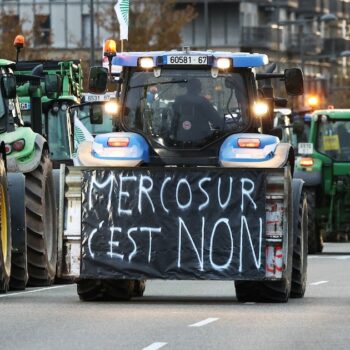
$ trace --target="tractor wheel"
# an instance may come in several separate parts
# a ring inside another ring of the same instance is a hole
[[[313,188],[304,188],[303,191],[307,197],[308,215],[308,254],[316,254],[322,252],[323,246],[322,236],[319,227],[318,223],[316,221],[315,211],[316,207],[316,190]]]
[[[290,296],[294,298],[302,298],[304,295],[306,287],[307,264],[308,232],[307,233],[308,225],[308,211],[307,202],[306,198],[302,195],[298,208],[298,210],[294,210],[294,228],[293,226],[294,234],[293,261],[292,281],[291,288],[291,292]]]
[[[27,284],[28,280],[27,246],[26,214],[25,211],[25,179],[22,173],[11,173],[8,179],[10,191],[9,192],[10,197],[11,217],[12,243],[11,271],[10,284],[10,290],[24,290]]]
[[[135,280],[100,280],[85,279],[77,281],[77,290],[80,300],[84,301],[113,300],[129,300],[133,295],[135,288]]]
[[[77,283],[77,292],[81,301],[92,301],[101,300],[103,299],[102,286],[102,280],[82,279],[84,280],[79,280]]]
[[[144,293],[145,290],[146,282],[145,280],[135,280],[133,294],[134,297],[142,297]]]
[[[286,279],[275,281],[235,281],[236,296],[239,302],[270,302],[283,303],[288,301],[290,292],[290,282]]]
[[[4,165],[2,161],[0,161],[0,227],[0,293],[6,293],[9,288],[10,275],[11,271],[11,251],[12,247],[11,238],[11,226],[10,211],[8,194],[7,189],[7,182],[6,173]]]
[[[10,289],[13,290],[24,290],[27,284],[28,280],[28,269],[27,258],[26,254],[21,253],[19,254],[12,253],[11,270]]]
[[[25,186],[26,204],[27,240],[28,269],[29,277],[28,285],[35,286],[47,286],[52,284],[54,280],[56,272],[57,252],[57,227],[55,199],[54,187],[52,171],[52,163],[48,156],[48,152],[44,149],[39,166],[33,171],[26,174]]]
[[[106,300],[118,300],[123,301],[130,300],[133,295],[133,294],[135,287],[135,281],[133,280],[103,280],[104,298]]]

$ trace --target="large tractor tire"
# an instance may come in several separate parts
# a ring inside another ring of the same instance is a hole
[[[268,302],[283,303],[288,302],[291,291],[292,277],[293,247],[293,230],[291,229],[288,236],[288,248],[287,269],[284,273],[283,279],[272,281],[235,281],[236,296],[239,302]],[[295,196],[296,188],[300,186],[300,182],[293,180],[292,186],[293,190],[293,195],[289,202],[293,207],[294,210],[296,201]],[[293,216],[289,221],[289,226],[293,224]],[[298,193],[298,197],[297,205],[299,205],[300,190]]]
[[[235,281],[236,295],[238,302],[267,302],[284,303],[288,301],[290,292],[290,281],[285,280],[273,281]]]
[[[13,290],[24,290],[27,284],[28,280],[27,248],[27,238],[25,204],[25,176],[21,173],[8,173],[8,181],[11,213],[12,249],[11,266],[10,289]]]
[[[57,215],[56,211],[54,185],[52,171],[52,164],[47,152],[44,148],[39,166],[32,172],[26,174],[26,184],[25,188],[26,200],[27,243],[28,267],[29,278],[28,285],[33,286],[47,286],[52,284],[54,280],[56,272],[57,254]]]
[[[320,228],[316,220],[315,212],[316,208],[316,189],[309,187],[303,187],[303,191],[307,197],[308,215],[308,254],[316,254],[322,252],[323,248],[323,241]]]
[[[27,255],[25,254],[12,254],[11,272],[10,287],[11,290],[24,290],[27,284],[29,276],[28,275],[28,268]]]
[[[138,281],[130,280],[118,280],[100,279],[96,280],[90,279],[85,279],[77,281],[77,290],[80,300],[85,301],[125,301],[129,300],[134,296],[143,296],[139,294],[136,295],[137,291],[135,287]],[[143,294],[144,286],[143,284],[142,294]]]
[[[9,288],[10,275],[11,271],[11,251],[12,247],[11,240],[11,227],[10,210],[7,187],[7,181],[6,172],[2,159],[0,162],[0,293],[6,293]]]
[[[293,215],[294,219],[294,224],[293,228],[294,232],[293,260],[292,280],[290,297],[297,298],[301,298],[304,296],[306,287],[307,269],[308,241],[308,210],[306,197],[302,194],[298,206],[294,206],[294,211]]]
[[[142,297],[144,293],[146,285],[146,281],[144,280],[135,280],[134,285],[133,296],[136,297]]]

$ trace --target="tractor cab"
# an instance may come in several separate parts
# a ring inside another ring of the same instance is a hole
[[[37,110],[36,120],[40,114],[42,128],[39,133],[48,140],[50,151],[50,156],[56,165],[62,162],[70,162],[72,155],[72,130],[68,112],[69,107],[80,102],[80,95],[82,88],[82,71],[79,60],[74,60],[58,61],[52,60],[37,60],[35,61],[20,61],[16,63],[16,75],[26,75],[31,74],[40,76],[42,79],[46,78],[56,78],[58,82],[56,90],[52,93],[46,91],[41,97],[41,101],[42,107],[40,113]],[[29,126],[32,126],[31,112],[32,108],[31,97],[24,91],[20,93],[20,105],[25,123]]]
[[[283,74],[256,74],[253,68],[265,66],[268,62],[266,55],[258,54],[186,50],[182,51],[130,53],[118,53],[112,60],[113,66],[123,67],[117,85],[117,93],[119,105],[118,122],[122,131],[139,135],[146,141],[150,150],[150,164],[177,164],[218,165],[220,147],[229,135],[243,133],[272,132],[274,97],[265,95],[263,90],[258,89],[257,80],[280,78],[285,81],[288,93],[297,87],[296,95],[302,86],[302,76],[298,70],[288,70]],[[97,93],[104,92],[103,86],[106,79],[103,75],[103,68],[94,67],[89,75],[90,91]],[[292,71],[298,75],[291,76]]]
[[[16,79],[12,71],[14,63],[10,61],[5,60],[1,60],[0,65],[0,86],[1,90],[0,99],[0,133],[14,131],[15,123],[20,124],[22,123],[21,114],[17,97],[16,90]]]

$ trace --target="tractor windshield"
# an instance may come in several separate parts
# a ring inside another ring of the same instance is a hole
[[[318,129],[318,139],[317,143],[318,151],[327,155],[336,161],[350,161],[350,121],[344,120],[333,120],[326,117],[328,116],[321,116]]]
[[[116,131],[116,125],[115,119],[112,114],[107,112],[105,106],[105,102],[90,102],[92,103],[87,103],[74,107],[73,111],[73,117],[76,117],[81,123],[80,125],[84,127],[91,135],[95,136],[99,134],[108,133]]]
[[[141,132],[158,143],[166,147],[187,148],[196,148],[201,147],[228,133],[239,132],[248,126],[248,98],[243,76],[239,73],[230,73],[220,74],[214,79],[210,70],[185,70],[163,69],[159,78],[155,77],[153,72],[134,72],[132,76],[126,92],[126,101],[123,113],[123,122],[129,130]]]
[[[51,157],[52,160],[69,160],[71,157],[71,148],[70,135],[67,134],[71,131],[66,129],[69,124],[67,120],[69,116],[66,109],[64,110],[61,108],[57,110],[51,107],[48,111],[47,128],[47,132],[48,138]]]

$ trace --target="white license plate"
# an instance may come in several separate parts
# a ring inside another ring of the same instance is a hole
[[[311,143],[298,143],[298,154],[304,154],[304,155],[308,154],[312,154],[313,152],[313,144]]]
[[[21,103],[20,104],[20,109],[23,110],[30,110],[31,106],[31,105],[32,104],[23,102]]]
[[[186,56],[181,55],[182,56],[178,55],[174,56],[167,56],[167,64],[170,65],[207,65],[208,63],[208,57],[206,56],[196,56],[184,55]]]

